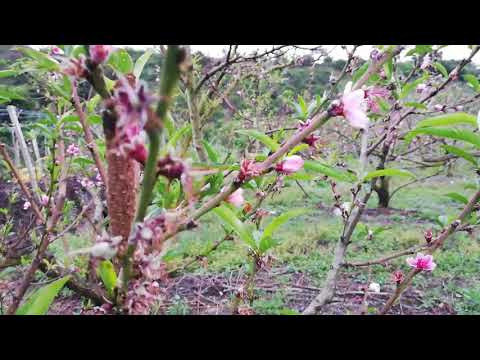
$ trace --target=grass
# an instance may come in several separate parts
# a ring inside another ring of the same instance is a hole
[[[440,228],[436,221],[439,216],[451,216],[458,213],[462,205],[443,195],[456,192],[468,197],[474,191],[465,188],[466,180],[459,177],[449,178],[437,178],[405,188],[394,197],[390,207],[403,211],[395,211],[390,215],[366,215],[354,234],[347,255],[347,261],[355,262],[369,260],[415,245],[424,243],[423,233],[431,227],[437,232]],[[333,215],[331,209],[333,202],[329,186],[321,181],[303,185],[309,196],[305,195],[295,183],[291,183],[280,193],[266,201],[261,207],[274,213],[262,221],[263,228],[275,216],[294,208],[308,208],[311,212],[287,222],[276,235],[281,244],[271,251],[277,266],[306,274],[312,286],[321,287],[330,266],[334,247],[341,233],[343,226],[341,218]],[[414,279],[414,288],[424,293],[421,307],[427,312],[441,303],[448,304],[461,314],[480,314],[480,243],[477,232],[472,235],[459,233],[449,238],[443,249],[433,256],[439,267],[432,273],[422,274]],[[164,258],[170,269],[180,267],[189,260],[203,253],[225,236],[225,230],[213,214],[207,214],[195,230],[182,233],[177,237]],[[224,242],[213,252],[208,255],[208,264],[205,268],[197,261],[185,271],[196,274],[209,274],[228,273],[241,269],[246,270],[247,246],[236,237],[232,240]],[[370,276],[367,268],[357,269],[346,268],[341,271],[356,282],[365,283],[369,279],[380,284],[381,288],[392,287],[391,273],[397,269],[408,270],[404,257],[393,260],[386,266],[372,266]],[[256,314],[289,314],[293,311],[287,307],[285,291],[263,292],[259,290],[253,305]],[[86,248],[92,245],[94,234],[87,231],[68,235],[64,238],[72,250]],[[176,298],[169,307],[166,314],[187,314],[192,311],[183,299]],[[58,240],[49,248],[61,262],[67,261],[62,240]],[[88,256],[80,255],[73,258],[74,265],[86,271]],[[369,240],[365,235],[364,226],[373,229],[381,227],[385,230]],[[349,185],[340,183],[336,186],[341,194],[347,194],[341,201],[348,201]],[[276,277],[276,282],[288,284],[291,280],[290,275]],[[368,208],[375,208],[377,200],[374,194],[368,204]],[[247,199],[253,200],[253,192],[247,189]],[[394,180],[392,188],[398,186],[403,180]]]
[[[443,195],[454,191],[468,197],[474,191],[465,188],[466,179],[455,177],[451,178],[437,178],[405,188],[393,197],[391,208],[413,211],[408,216],[399,211],[390,216],[368,216],[361,221],[370,228],[383,227],[389,228],[369,241],[357,228],[347,255],[347,261],[364,261],[419,244],[424,244],[423,233],[431,227],[437,232],[440,228],[436,221],[439,216],[455,216],[463,205]],[[313,286],[321,286],[330,266],[333,250],[342,228],[341,218],[334,216],[324,209],[333,205],[329,187],[314,184],[304,186],[311,197],[306,197],[294,183],[275,197],[265,202],[263,208],[279,214],[288,209],[303,207],[311,209],[311,213],[290,221],[277,235],[282,243],[271,252],[279,265],[308,274],[313,280]],[[423,274],[415,279],[414,286],[424,291],[424,307],[431,307],[440,302],[446,302],[461,313],[480,314],[480,243],[477,235],[470,236],[460,232],[449,239],[442,250],[433,255],[438,267],[432,274]],[[181,235],[175,249],[178,255],[168,263],[178,266],[187,258],[197,255],[224,236],[225,232],[213,216],[207,215],[199,229]],[[246,262],[246,246],[238,239],[223,244],[208,257],[208,267],[204,268],[195,263],[189,270],[198,273],[216,273],[241,268]],[[261,294],[254,304],[257,313],[265,314],[278,313],[285,308],[284,293]],[[383,286],[391,286],[391,273],[398,269],[408,271],[404,256],[393,261],[386,266],[372,266],[371,279]],[[353,275],[356,281],[368,281],[368,269],[343,269],[344,273]],[[377,200],[374,194],[368,204],[368,208],[375,208]],[[348,194],[348,186],[339,183],[341,194]],[[394,180],[394,188],[403,181]]]

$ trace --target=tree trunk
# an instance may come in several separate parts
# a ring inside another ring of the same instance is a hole
[[[389,182],[389,178],[387,177],[381,177],[380,180],[380,185],[375,185],[374,190],[378,197],[378,207],[381,208],[387,208],[389,207],[390,199]]]
[[[117,155],[113,150],[114,148],[115,124],[116,119],[111,113],[105,112],[103,122],[106,143],[107,177],[107,196],[108,214],[110,221],[110,234],[114,236],[122,236],[122,240],[119,253],[122,254],[126,251],[128,239],[135,219],[137,204],[137,197],[139,184],[140,170],[138,162],[132,159]]]

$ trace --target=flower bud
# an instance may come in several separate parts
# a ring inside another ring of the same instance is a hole
[[[227,197],[227,202],[237,207],[241,207],[245,201],[243,197],[243,189],[240,188]]]
[[[293,156],[288,157],[282,162],[278,164],[277,165],[275,169],[279,172],[288,175],[292,174],[296,172],[302,168],[304,164],[304,161],[301,157],[297,155],[293,155]]]
[[[430,229],[426,231],[424,235],[425,239],[428,245],[432,240],[433,236],[432,229],[431,231]]]
[[[89,50],[91,59],[93,63],[97,65],[101,64],[107,60],[109,56],[112,51],[112,46],[108,45],[90,45]]]

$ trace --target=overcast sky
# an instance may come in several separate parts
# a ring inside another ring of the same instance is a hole
[[[465,58],[469,53],[468,45],[449,45],[449,46],[441,50],[444,55],[444,59],[453,59],[457,60]],[[216,57],[222,56],[223,52],[228,48],[228,45],[192,45],[192,51],[200,51],[209,56]],[[257,50],[266,50],[271,48],[275,45],[239,45],[239,51],[249,53]],[[345,52],[337,45],[323,45],[327,50],[331,51],[330,56],[335,59],[341,58],[345,58]],[[367,58],[371,50],[372,45],[364,45],[357,50],[357,54],[363,58]],[[127,46],[136,49],[145,49],[154,46],[152,45],[115,45],[121,47]],[[473,62],[480,64],[480,55],[473,59]],[[318,45],[298,45],[302,47],[312,47]],[[37,48],[46,46],[44,45],[33,45]],[[302,50],[297,50],[297,53],[301,54]]]
[[[444,55],[444,59],[462,59],[468,56],[470,50],[467,45],[451,45],[441,50]],[[192,50],[198,50],[209,56],[221,56],[223,52],[229,45],[192,45]],[[337,45],[323,45],[327,50],[332,52],[330,54],[334,59],[341,58],[345,58],[345,52]],[[265,50],[270,48],[274,45],[239,45],[239,51],[251,52],[257,50]],[[358,55],[364,58],[368,57],[371,50],[371,45],[366,45],[361,47],[357,51]],[[140,49],[153,46],[151,45],[122,45],[125,46]],[[318,45],[298,45],[302,47],[312,47]],[[480,63],[480,59],[473,58],[475,63]]]

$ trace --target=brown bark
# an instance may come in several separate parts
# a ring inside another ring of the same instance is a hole
[[[122,240],[121,253],[125,250],[127,241],[133,224],[136,212],[137,197],[139,177],[139,164],[134,160],[119,156],[110,150],[112,149],[112,139],[107,139],[107,156],[108,170],[107,199],[110,221],[110,231],[113,236],[122,236]]]
[[[380,185],[376,186],[373,188],[376,193],[378,197],[378,207],[381,208],[388,208],[389,206],[391,195],[390,197],[389,186],[389,178],[387,177],[381,177],[379,180]]]

